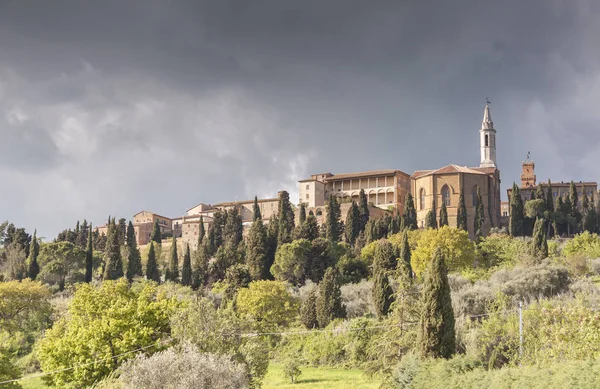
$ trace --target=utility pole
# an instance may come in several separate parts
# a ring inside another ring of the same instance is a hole
[[[520,340],[519,347],[519,352],[521,358],[523,355],[523,326],[522,307],[522,303],[523,302],[519,301],[519,342]]]

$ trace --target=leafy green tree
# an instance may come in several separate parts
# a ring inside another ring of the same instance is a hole
[[[85,267],[85,273],[84,280],[87,284],[92,281],[93,269],[93,235],[88,233],[88,239],[86,248]],[[90,222],[89,229],[92,232],[92,225]]]
[[[464,194],[464,189],[461,188],[459,196],[459,200],[457,212],[457,228],[461,230],[467,231],[468,229],[467,211],[466,208]]]
[[[301,203],[300,205],[299,214],[299,224],[302,225],[306,220],[307,215],[306,214],[306,205],[305,203]]]
[[[546,238],[546,226],[544,218],[537,218],[535,224],[533,233],[532,250],[532,255],[542,258],[546,258],[548,255],[548,246]]]
[[[447,266],[453,271],[470,268],[475,264],[475,244],[469,238],[468,232],[446,226],[435,230],[423,230],[417,241],[416,247],[411,254],[411,267],[416,276],[421,276],[426,268],[438,247],[441,247]]]
[[[28,261],[28,266],[27,275],[31,280],[35,280],[40,270],[38,262],[39,248],[39,243],[36,236],[37,231],[34,231],[32,241],[30,245],[30,249]]]
[[[21,378],[22,374],[20,369],[12,363],[8,353],[3,352],[0,348],[0,382],[6,382],[3,384],[1,384],[3,388],[10,389],[20,389],[23,387],[17,382],[9,382],[15,380]]]
[[[21,281],[14,280],[0,283],[0,328],[5,331],[11,336],[17,332],[32,329],[37,331],[41,331],[52,313],[52,307],[50,303],[51,293],[49,289],[40,282],[25,279]]]
[[[311,329],[318,328],[318,324],[316,306],[317,296],[317,288],[313,288],[310,292],[305,301],[301,304],[300,318],[302,323],[306,328]]]
[[[234,299],[239,289],[248,287],[252,280],[250,274],[248,267],[244,264],[236,264],[227,268],[224,280],[226,286],[224,296],[224,302],[226,303]]]
[[[311,244],[308,240],[300,239],[283,245],[277,249],[275,260],[270,270],[274,277],[278,280],[290,282],[292,284],[297,285],[301,285],[306,278],[306,274],[310,251],[311,251]]]
[[[262,222],[262,217],[260,209],[258,202],[257,196],[256,195],[254,199],[253,210],[253,221],[261,220]]]
[[[327,270],[322,281],[319,285],[319,294],[316,302],[317,318],[320,327],[323,328],[327,326],[331,321],[337,318],[345,318],[346,314],[346,310],[342,303],[339,281],[339,276],[336,269],[330,266]]]
[[[440,211],[439,223],[439,227],[447,226],[449,225],[448,221],[448,217],[447,208],[444,202],[442,200],[442,205]]]
[[[128,258],[126,274],[126,278],[131,281],[136,277],[143,277],[143,269],[141,259],[141,255],[139,250],[137,246],[137,241],[135,235],[135,231],[132,222],[130,221],[127,228],[127,237],[126,241],[128,253],[127,256]]]
[[[155,242],[160,245],[162,242],[162,235],[158,221],[156,219],[153,225],[153,229],[151,233],[151,241]]]
[[[267,230],[260,218],[254,220],[247,237],[246,248],[246,263],[248,266],[251,277],[254,280],[265,279],[269,278],[268,255],[268,243]]]
[[[413,230],[417,229],[417,215],[412,194],[409,191],[406,195],[405,202],[403,217],[404,222],[404,226],[410,230]]]
[[[285,283],[280,281],[259,280],[251,282],[248,287],[240,289],[237,294],[236,305],[240,317],[244,318],[258,330],[264,331],[268,331],[286,327],[295,320],[298,314],[298,302],[287,290]]]
[[[117,281],[104,281],[99,288],[86,283],[78,285],[69,308],[69,313],[58,320],[51,329],[46,331],[45,337],[41,339],[37,353],[43,372],[55,372],[47,377],[51,385],[59,387],[88,387],[106,376],[131,357],[129,351],[151,346],[153,351],[159,350],[167,345],[164,341],[171,336],[170,319],[181,305],[175,297],[167,297],[165,293],[159,293],[155,285],[145,281],[132,288],[124,278]],[[77,369],[65,369],[77,365]]]
[[[396,270],[397,262],[395,250],[392,244],[386,239],[382,239],[377,242],[375,250],[373,264],[373,272],[374,274],[380,271],[387,273]]]
[[[67,283],[74,283],[82,281],[84,276],[83,271],[85,259],[85,252],[75,245],[69,242],[57,242],[45,244],[41,247],[38,259],[41,269],[38,279],[51,284],[57,284],[62,292]]]
[[[181,284],[185,286],[192,286],[192,277],[191,260],[191,256],[189,244],[186,244],[186,248],[183,259],[181,277]]]
[[[430,209],[432,210],[429,210],[426,216],[425,223],[425,228],[431,229],[435,229],[437,228],[437,224],[435,212],[435,209]]]
[[[400,246],[400,256],[399,261],[397,267],[398,270],[409,278],[413,278],[413,273],[411,263],[411,249],[409,244],[408,231],[405,230],[402,234],[402,238]]]
[[[295,224],[295,217],[293,209],[289,199],[289,193],[286,191],[282,191],[279,193],[278,216],[277,214],[278,226],[277,247],[281,246],[292,241],[292,232],[294,228]]]
[[[394,300],[393,295],[393,291],[391,287],[387,273],[384,271],[380,270],[375,273],[373,282],[372,291],[374,304],[377,315],[380,318],[386,317],[389,313],[391,304]]]
[[[146,270],[146,278],[155,282],[160,283],[161,279],[160,272],[159,270],[154,247],[155,242],[151,240],[148,255]]]
[[[511,194],[510,204],[509,231],[510,235],[514,237],[519,236],[523,236],[524,220],[524,210],[523,203],[518,186],[514,182]]]
[[[357,238],[360,232],[360,215],[359,208],[354,201],[348,211],[346,219],[345,228],[346,241],[352,245],[354,245]]]
[[[485,216],[484,205],[482,199],[480,186],[477,187],[476,198],[475,214],[474,221],[474,230],[475,236],[479,241],[483,236],[483,227],[485,220]]]
[[[327,268],[335,265],[339,257],[344,254],[344,250],[345,244],[339,243],[333,243],[324,238],[318,238],[310,242],[311,246],[308,255],[307,264],[305,268],[305,277],[316,283],[321,281]]]
[[[326,208],[326,223],[325,221],[326,233],[327,239],[333,242],[338,242],[340,239],[340,220],[341,212],[339,203],[334,196],[329,196],[328,202]]]
[[[165,281],[169,281],[178,282],[179,278],[179,270],[178,259],[177,244],[176,237],[173,235],[172,240],[169,265],[165,273]]]
[[[367,198],[363,188],[361,189],[359,193],[359,204],[360,226],[360,230],[361,232],[365,230],[366,225],[369,220],[370,214]]]
[[[91,228],[88,224],[87,220],[84,219],[83,223],[82,223],[78,234],[76,239],[76,243],[80,248],[85,249],[87,244],[88,236],[91,232]]]
[[[204,244],[205,233],[205,228],[204,223],[203,216],[200,216],[199,223],[199,228],[198,243],[197,247],[199,248],[200,246]]]
[[[124,276],[120,245],[119,240],[119,233],[113,218],[113,222],[109,224],[108,228],[107,245],[105,253],[105,266],[103,280],[115,280]]]
[[[444,256],[442,251],[439,247],[435,252],[434,256],[427,269],[422,291],[422,308],[419,325],[418,342],[420,353],[423,358],[450,358],[455,352],[456,347],[454,314],[452,306],[451,296],[447,273],[448,271],[444,261]]]

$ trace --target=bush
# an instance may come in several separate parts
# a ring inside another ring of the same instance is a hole
[[[237,308],[239,315],[250,323],[253,323],[253,327],[260,330],[270,331],[275,330],[279,327],[286,327],[297,317],[299,308],[299,302],[287,291],[285,282],[262,280],[249,283],[249,288],[243,288],[238,291],[237,298]]]
[[[348,284],[341,286],[340,290],[341,290],[342,301],[346,309],[348,319],[368,315],[373,316],[376,314],[372,294],[372,281],[363,280],[355,284]]]
[[[528,248],[526,239],[520,238],[514,238],[508,235],[502,234],[492,234],[482,239],[482,240],[477,246],[477,260],[479,265],[488,268],[503,265],[513,265],[518,263],[523,254],[527,252]]]
[[[299,359],[294,356],[288,356],[283,363],[283,371],[286,377],[290,379],[291,383],[295,383],[296,378],[301,374],[300,365]]]
[[[177,350],[173,348],[157,353],[149,357],[145,355],[140,355],[121,367],[121,372],[120,380],[126,389],[131,388],[160,389],[164,388],[181,389],[193,388],[202,389],[235,389],[248,387],[245,370],[243,365],[232,361],[230,357],[224,355],[206,354],[200,353],[196,347],[188,344]]]
[[[412,251],[411,260],[411,265],[413,270],[417,276],[421,275],[431,260],[436,249],[440,247],[449,271],[454,271],[469,267],[474,265],[475,255],[475,248],[474,243],[470,240],[467,232],[458,229],[445,226],[439,229],[427,229],[422,232],[418,241],[416,249]]]
[[[586,231],[577,235],[568,241],[563,248],[562,253],[564,256],[569,257],[577,255],[582,255],[588,258],[596,258],[600,257],[600,236]]]

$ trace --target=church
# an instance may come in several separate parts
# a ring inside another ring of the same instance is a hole
[[[433,208],[439,222],[439,212],[442,204],[446,204],[449,225],[455,227],[457,223],[457,214],[460,192],[464,192],[465,203],[467,211],[469,235],[474,236],[473,226],[477,201],[477,189],[480,188],[485,211],[485,222],[483,228],[484,234],[488,234],[491,227],[499,227],[500,219],[500,172],[497,167],[496,158],[496,131],[491,117],[489,100],[485,106],[483,119],[480,131],[480,165],[476,167],[468,167],[451,164],[435,170],[419,170],[414,172],[411,177],[411,192],[414,196],[417,213],[417,222],[419,227],[424,227],[427,213]]]

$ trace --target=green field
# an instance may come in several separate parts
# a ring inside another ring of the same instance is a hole
[[[379,382],[368,378],[361,370],[350,369],[317,368],[305,367],[301,367],[302,373],[298,378],[296,384],[291,384],[285,376],[284,378],[281,366],[274,363],[270,363],[268,372],[263,382],[262,389],[318,389],[320,388],[335,389],[347,388],[351,385],[353,389],[377,389],[379,386]],[[24,389],[41,389],[46,388],[41,378],[24,379],[21,383]]]

